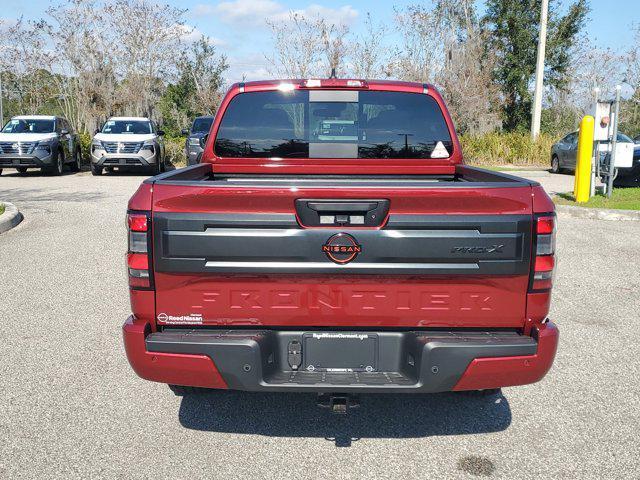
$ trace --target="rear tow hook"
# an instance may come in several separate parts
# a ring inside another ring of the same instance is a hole
[[[319,407],[330,409],[331,413],[345,415],[352,408],[356,408],[360,406],[359,396],[355,395],[334,393],[329,394],[325,393],[318,395],[317,403]]]

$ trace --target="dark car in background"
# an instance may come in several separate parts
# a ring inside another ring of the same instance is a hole
[[[201,144],[201,139],[208,134],[214,119],[214,116],[201,116],[195,118],[193,123],[190,129],[183,129],[182,134],[187,136],[185,144],[185,152],[188,165],[193,165],[199,163],[199,156],[203,151]]]
[[[73,130],[69,122],[65,119],[57,116],[30,115],[28,116],[17,116],[10,119],[0,132],[0,175],[5,168],[14,168],[21,173],[26,173],[28,168],[37,168],[46,173],[57,175],[61,175],[65,165],[69,165],[72,171],[79,171],[81,164],[80,144],[78,136]]]
[[[568,134],[552,146],[551,153],[551,169],[553,173],[569,172],[571,173],[575,173],[578,143],[578,132],[577,131]],[[629,136],[619,133],[618,132],[617,141],[619,143],[634,143]]]
[[[551,169],[553,173],[561,173],[563,172],[574,173],[576,167],[578,132],[573,132],[568,134],[552,146],[551,157]],[[618,132],[617,143],[635,143],[632,168],[618,168],[614,182],[614,186],[640,186],[640,144],[640,135],[633,140],[626,135]],[[605,152],[600,152],[601,159],[605,159],[609,153]]]

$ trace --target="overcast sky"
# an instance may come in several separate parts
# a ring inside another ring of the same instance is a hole
[[[187,0],[158,0],[158,3],[168,3],[188,10],[185,21],[196,30],[194,34],[203,33],[213,38],[220,50],[228,56],[231,68],[227,75],[229,80],[237,81],[245,74],[248,80],[269,77],[265,57],[271,52],[270,35],[264,20],[282,18],[291,10],[317,14],[349,24],[356,33],[360,30],[365,13],[370,12],[375,21],[393,24],[394,9],[421,2],[412,1],[356,0],[347,2],[330,0],[311,2],[287,0],[225,0],[221,1]],[[591,13],[587,29],[598,41],[601,46],[621,50],[632,40],[631,27],[634,23],[640,23],[640,0],[591,0]],[[41,18],[52,0],[31,0],[24,2],[9,0],[0,0],[0,18],[11,21],[21,16],[27,19]],[[477,1],[480,12],[484,10],[484,1]]]

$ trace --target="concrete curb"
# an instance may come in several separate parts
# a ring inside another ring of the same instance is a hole
[[[564,205],[557,205],[556,208],[557,212],[575,218],[593,219],[597,220],[614,221],[640,221],[640,211],[632,210],[599,209]]]
[[[5,232],[13,228],[19,224],[23,220],[23,216],[13,204],[2,201],[5,208],[4,214],[0,215],[0,234]]]

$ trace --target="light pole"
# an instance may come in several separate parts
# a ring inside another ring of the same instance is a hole
[[[536,140],[540,132],[543,85],[545,57],[548,13],[548,0],[542,0],[540,20],[540,31],[538,43],[537,59],[535,79],[535,88],[532,112],[532,119],[531,134],[532,140]]]

